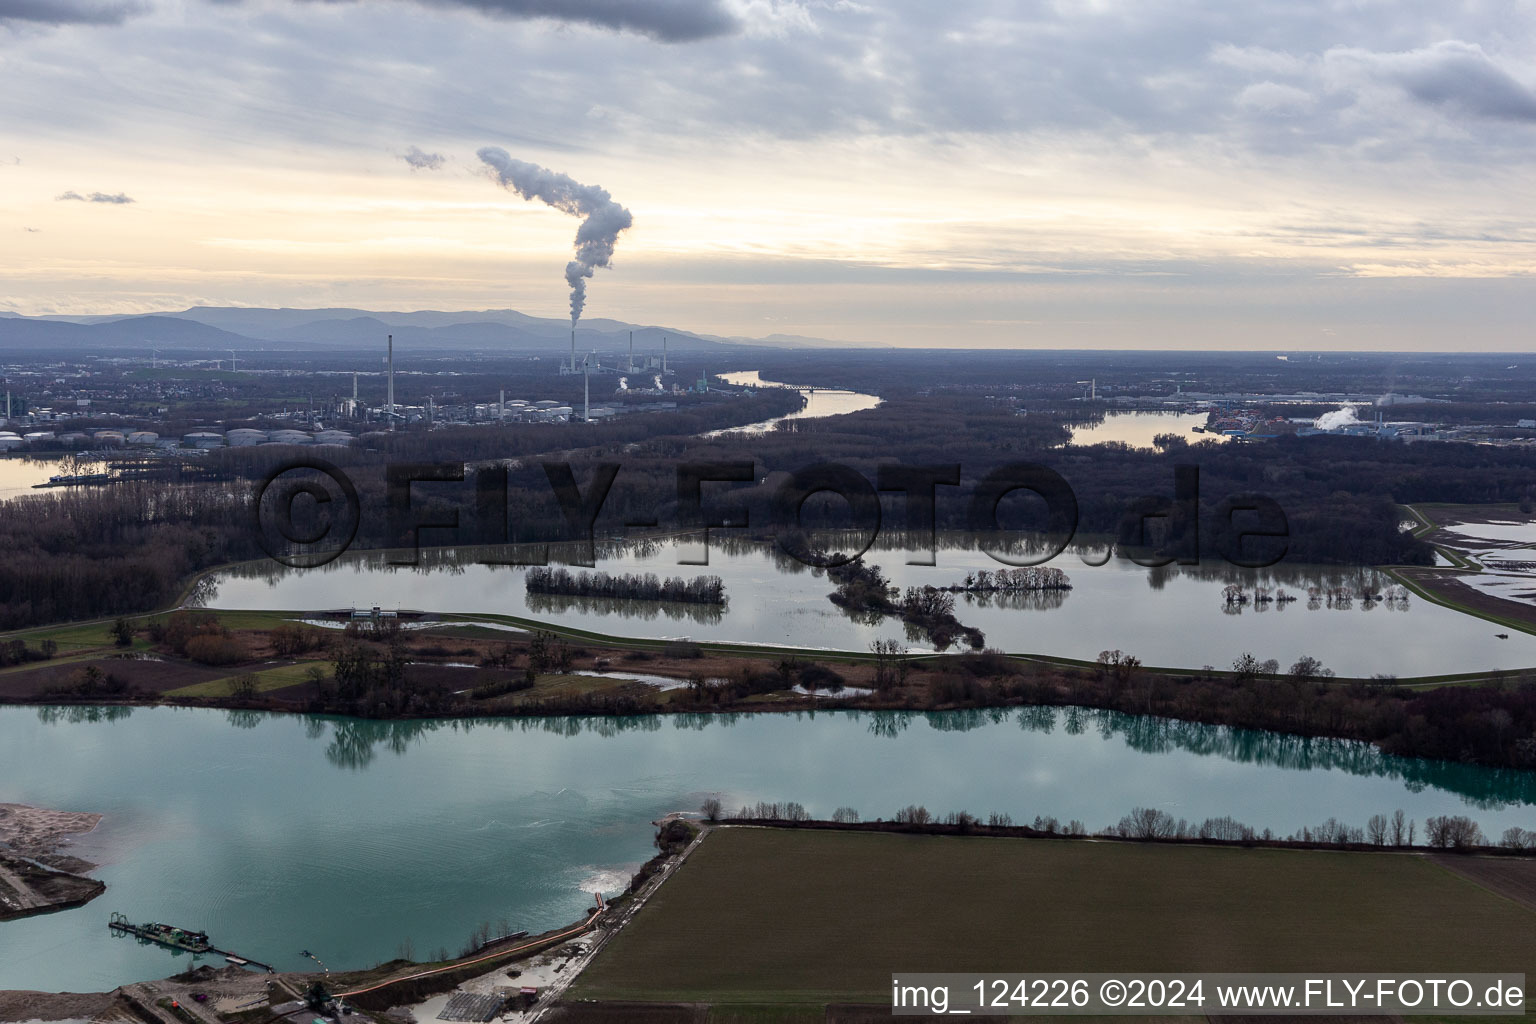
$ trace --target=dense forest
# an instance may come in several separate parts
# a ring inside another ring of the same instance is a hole
[[[1284,513],[1285,539],[1260,542],[1256,558],[1338,565],[1429,564],[1430,547],[1400,529],[1401,502],[1531,502],[1536,496],[1536,449],[1452,443],[1406,445],[1352,437],[1289,437],[1263,443],[1221,444],[1165,435],[1154,450],[1115,444],[1068,448],[1069,424],[1102,415],[1105,408],[1070,399],[1084,356],[1054,353],[979,356],[962,366],[930,354],[752,353],[741,357],[791,380],[795,365],[817,381],[886,389],[880,407],[850,415],[787,422],[768,434],[702,434],[798,408],[798,393],[764,388],[754,396],[683,396],[679,408],[590,424],[415,428],[370,437],[369,446],[311,451],[274,445],[216,451],[202,459],[203,484],[136,481],[101,488],[52,490],[4,503],[5,531],[0,540],[0,629],[150,610],[171,603],[194,573],[211,565],[268,556],[272,538],[259,536],[251,517],[252,494],[264,478],[290,465],[322,458],[344,473],[358,493],[353,549],[422,545],[560,542],[611,537],[697,525],[708,519],[730,526],[714,534],[779,539],[795,548],[815,548],[818,537],[856,533],[892,536],[911,526],[910,544],[921,544],[923,530],[963,531],[976,542],[1001,547],[1039,537],[1049,521],[1044,502],[1021,489],[978,510],[977,490],[990,473],[1023,464],[1046,467],[1070,489],[1071,507],[1061,514],[1079,540],[1113,540],[1145,562],[1230,559],[1243,519],[1230,508],[1257,494]],[[1180,357],[1190,373],[1167,373],[1168,355],[1140,354],[1119,362],[1122,377],[1156,389],[1205,373],[1211,386],[1345,385],[1350,375],[1394,374],[1394,386],[1439,389],[1457,415],[1516,388],[1518,373],[1491,366],[1481,392],[1463,382],[1456,360],[1343,359],[1309,370],[1236,356]],[[865,481],[856,519],[845,499],[824,491],[799,504],[791,522],[775,499],[795,474],[824,462],[845,465]],[[957,467],[958,486],[936,484],[931,525],[900,490],[874,492],[882,471],[897,466]],[[452,479],[391,486],[385,466],[408,463],[446,467]],[[699,484],[696,506],[680,486],[680,469],[702,464],[734,480]],[[1175,502],[1175,473],[1180,466],[1198,468],[1198,499]],[[299,536],[337,507],[299,501]],[[986,368],[1033,375],[1015,385],[978,377]],[[541,374],[562,397],[577,384]],[[1526,407],[1483,405],[1500,416]],[[1037,397],[1013,400],[1014,387]],[[435,378],[412,376],[413,389]]]

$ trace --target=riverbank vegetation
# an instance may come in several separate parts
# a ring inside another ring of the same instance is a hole
[[[1536,768],[1536,678],[1510,673],[1438,686],[1402,686],[1390,678],[1340,680],[1315,658],[1302,657],[1288,667],[1244,653],[1227,670],[1152,670],[1127,651],[1107,650],[1092,664],[1057,663],[985,650],[944,656],[906,655],[903,641],[882,638],[864,654],[743,649],[678,641],[616,641],[543,631],[514,632],[454,621],[424,622],[407,631],[394,618],[326,630],[296,623],[278,612],[180,612],[155,618],[135,632],[130,650],[119,649],[110,623],[34,635],[25,642],[34,651],[49,639],[57,645],[54,659],[0,669],[0,701],[179,703],[353,715],[371,718],[680,714],[843,707],[877,710],[941,710],[995,708],[1094,708],[1144,717],[1372,743],[1388,754],[1514,769]],[[246,660],[231,664],[199,663],[190,657],[201,635],[243,649]]]
[[[858,808],[840,806],[830,819],[815,819],[801,803],[764,801],[727,813],[716,798],[708,798],[698,812],[705,821],[793,828],[934,835],[970,835],[1003,837],[1079,839],[1091,837],[1151,842],[1217,844],[1290,849],[1421,850],[1517,856],[1536,854],[1536,830],[1511,825],[1495,838],[1487,837],[1476,820],[1466,815],[1428,816],[1421,825],[1399,808],[1389,814],[1374,814],[1362,825],[1353,825],[1331,817],[1315,826],[1305,826],[1287,835],[1256,828],[1228,816],[1210,817],[1194,823],[1157,808],[1137,807],[1118,820],[1095,830],[1076,819],[1065,822],[1047,814],[1016,822],[1010,813],[993,811],[981,816],[964,809],[938,813],[916,803],[898,808],[888,817],[864,818]],[[1536,880],[1536,862],[1532,863],[1532,877]]]

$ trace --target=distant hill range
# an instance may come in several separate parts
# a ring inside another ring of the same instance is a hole
[[[57,315],[30,317],[0,311],[0,349],[32,348],[97,351],[120,349],[200,350],[301,349],[338,350],[380,347],[390,333],[402,349],[453,351],[561,351],[570,348],[570,326],[567,320],[532,317],[514,310],[380,312],[349,308],[291,309],[198,306],[183,311],[136,315],[73,316]],[[665,336],[669,350],[695,351],[745,345],[777,347],[847,347],[847,343],[784,335],[759,339],[705,335],[672,329],[596,318],[579,322],[577,349],[626,350],[632,329],[636,352],[660,350]]]

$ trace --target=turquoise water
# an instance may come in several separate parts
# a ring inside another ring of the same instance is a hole
[[[334,969],[363,967],[396,955],[408,939],[418,957],[458,948],[482,920],[536,931],[579,918],[595,888],[613,893],[651,852],[652,820],[671,810],[693,810],[712,792],[731,807],[760,800],[796,800],[820,817],[845,804],[874,819],[915,801],[937,811],[1007,812],[1020,822],[1044,814],[1101,828],[1140,804],[1194,820],[1225,814],[1284,834],[1334,815],[1353,824],[1400,807],[1420,821],[1430,814],[1469,813],[1494,835],[1512,823],[1536,828],[1536,774],[1385,757],[1370,747],[1079,710],[859,713],[611,719],[379,722],[190,709],[39,709],[0,707],[0,800],[105,814],[98,830],[75,845],[76,853],[99,862],[108,892],[86,908],[0,924],[0,988],[98,990],[187,968],[190,958],[108,935],[110,912],[207,929],[218,945],[289,970],[304,967],[298,951],[308,948]]]

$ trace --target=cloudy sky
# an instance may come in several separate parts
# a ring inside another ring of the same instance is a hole
[[[576,219],[500,187],[476,152],[487,145],[604,188],[633,215],[612,262],[591,281],[586,314],[730,335],[798,334],[861,342],[948,346],[1463,349],[1527,349],[1536,307],[1536,4],[1346,0],[969,2],[821,0],[0,0],[0,308],[26,313],[129,312],[200,304],[515,309],[563,317]]]

